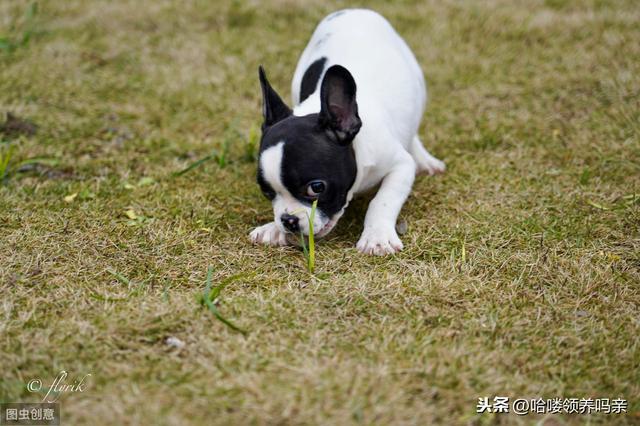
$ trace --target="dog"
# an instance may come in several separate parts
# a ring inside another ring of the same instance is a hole
[[[268,83],[264,68],[258,67],[263,100],[263,120],[258,162],[257,181],[264,196],[273,203],[274,221],[256,228],[249,234],[252,242],[278,246],[299,244],[300,235],[309,236],[312,203],[318,201],[312,229],[316,239],[326,236],[335,226],[353,197],[379,187],[368,207],[361,236],[356,246],[361,253],[377,255],[393,254],[404,248],[395,228],[398,215],[410,192],[417,173],[435,174],[444,172],[445,164],[427,152],[417,134],[427,99],[426,83],[419,64],[408,46],[384,17],[374,11],[362,9],[347,9],[332,13],[320,22],[298,62],[292,82],[293,111]]]

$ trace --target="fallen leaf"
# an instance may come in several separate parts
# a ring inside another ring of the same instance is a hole
[[[151,185],[156,182],[155,181],[153,178],[149,177],[143,177],[138,181],[137,185],[140,187]]]
[[[605,254],[605,256],[610,262],[614,263],[620,260],[621,259],[619,255],[613,253],[609,253],[609,252]]]
[[[64,201],[68,203],[70,203],[74,201],[74,200],[78,195],[78,193],[75,193],[68,195],[64,197]]]
[[[129,219],[134,220],[138,218],[138,216],[133,209],[129,209],[124,212],[124,213]]]
[[[587,203],[593,207],[597,208],[598,209],[605,210],[609,210],[611,209],[600,204],[590,200],[588,200]]]

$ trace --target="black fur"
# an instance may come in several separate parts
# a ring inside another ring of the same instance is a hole
[[[323,79],[321,87],[321,110],[319,116],[320,123],[337,142],[341,144],[349,144],[357,134],[362,124],[361,120],[358,114],[358,109],[356,99],[356,84],[353,78],[347,69],[339,65],[333,65],[327,71]]]
[[[257,182],[262,192],[267,199],[272,200],[276,197],[276,193],[268,182],[265,180],[261,170],[259,167],[257,175]]]
[[[310,205],[313,201],[307,194],[307,185],[314,180],[322,180],[326,182],[325,191],[321,193],[318,199],[318,210],[330,217],[345,207],[347,194],[355,180],[357,169],[355,155],[351,145],[339,145],[326,136],[325,130],[318,125],[318,114],[311,114],[303,117],[291,116],[278,123],[264,132],[261,144],[261,151],[284,141],[281,175],[282,182],[292,195],[301,202]],[[262,173],[259,169],[258,174],[258,180],[263,190],[267,189],[265,196],[269,197],[269,185],[261,179]]]
[[[318,211],[330,217],[342,210],[346,204],[346,197],[355,180],[357,171],[356,159],[351,142],[360,129],[361,121],[357,113],[356,86],[351,74],[343,67],[335,65],[329,68],[325,74],[321,87],[321,112],[304,116],[294,116],[286,105],[277,105],[282,100],[268,84],[262,70],[260,74],[265,100],[265,119],[260,147],[261,152],[284,141],[281,175],[282,182],[292,195],[301,202],[310,205],[314,200],[307,195],[307,185],[314,180],[322,180],[326,182],[326,189],[318,196]],[[273,190],[265,180],[259,165],[257,181],[266,197],[273,200],[274,194]]]
[[[305,72],[302,79],[300,91],[300,97],[299,102],[302,102],[310,96],[316,89],[321,76],[327,59],[326,57],[321,57],[310,65]]]
[[[328,21],[332,20],[345,13],[347,11],[345,10],[340,10],[342,11],[338,11],[331,14],[326,18],[326,21]]]
[[[291,115],[292,113],[291,109],[285,104],[277,93],[271,86],[268,81],[264,70],[262,66],[259,67],[259,78],[261,86],[263,98],[263,116],[264,120],[262,128],[272,125],[286,117]]]

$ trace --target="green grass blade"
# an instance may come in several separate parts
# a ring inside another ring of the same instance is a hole
[[[25,13],[25,20],[29,25],[36,15],[38,10],[38,3],[36,2],[32,2],[27,9]]]
[[[6,52],[11,52],[14,48],[14,44],[8,38],[4,37],[0,37],[0,50],[2,50]]]
[[[247,335],[247,331],[237,326],[233,323],[222,316],[212,302],[205,297],[205,304],[217,319],[230,328],[235,331],[239,332],[244,335]]]
[[[302,231],[300,232],[301,244],[303,251],[304,256],[307,263],[307,267],[309,264],[309,251],[308,251],[306,242],[303,234]]]
[[[177,177],[181,176],[194,169],[200,166],[206,162],[216,158],[218,156],[217,155],[214,151],[213,153],[202,158],[194,162],[185,168],[179,171],[172,174],[172,177]]]
[[[55,158],[49,157],[35,157],[27,159],[20,161],[16,166],[16,170],[24,166],[34,164],[38,164],[50,167],[54,167],[59,164],[59,160]]]
[[[94,292],[90,293],[89,296],[97,300],[107,302],[122,302],[127,301],[130,299],[126,297],[114,297],[104,296],[94,291]]]
[[[237,280],[246,276],[248,274],[242,273],[238,273],[226,278],[218,285],[210,289],[209,296],[209,300],[213,302],[218,298],[222,290],[231,283]]]
[[[3,154],[0,150],[0,180],[5,179],[9,174],[9,164],[15,150],[15,145],[9,145],[9,147],[3,151],[5,151]]]
[[[307,217],[309,226],[308,247],[305,241],[304,235],[300,231],[301,244],[303,251],[307,264],[307,268],[310,273],[313,274],[315,269],[315,253],[314,222],[317,205],[317,200],[314,200],[311,211],[311,215]]]
[[[228,159],[229,149],[232,141],[232,137],[230,136],[226,136],[223,142],[222,151],[217,157],[217,161],[220,168],[225,168],[228,163]]]
[[[212,289],[213,267],[209,266],[207,274],[205,289],[203,294],[199,299],[213,314],[221,322],[233,330],[239,332],[244,335],[248,333],[233,323],[222,316],[213,302],[218,298],[222,289],[231,282],[240,277],[244,274],[238,274],[226,279],[219,285]]]
[[[125,284],[129,287],[133,286],[133,282],[126,277],[116,271],[115,271],[111,269],[107,269],[107,273],[108,272],[112,275],[119,281],[124,284]]]
[[[309,219],[309,241],[308,264],[309,273],[313,274],[315,269],[315,251],[314,228],[314,222],[317,205],[317,199],[312,203],[311,215]]]

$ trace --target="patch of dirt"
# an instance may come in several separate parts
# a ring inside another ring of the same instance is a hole
[[[19,117],[10,112],[7,112],[6,119],[4,123],[0,124],[0,134],[1,134],[9,138],[15,138],[22,135],[29,136],[33,136],[37,132],[38,126],[34,123],[28,120]]]
[[[25,164],[18,169],[18,172],[23,173],[29,173],[43,177],[47,179],[56,180],[65,180],[77,178],[74,172],[70,167],[60,168],[56,167],[45,164],[35,162],[33,163]]]

